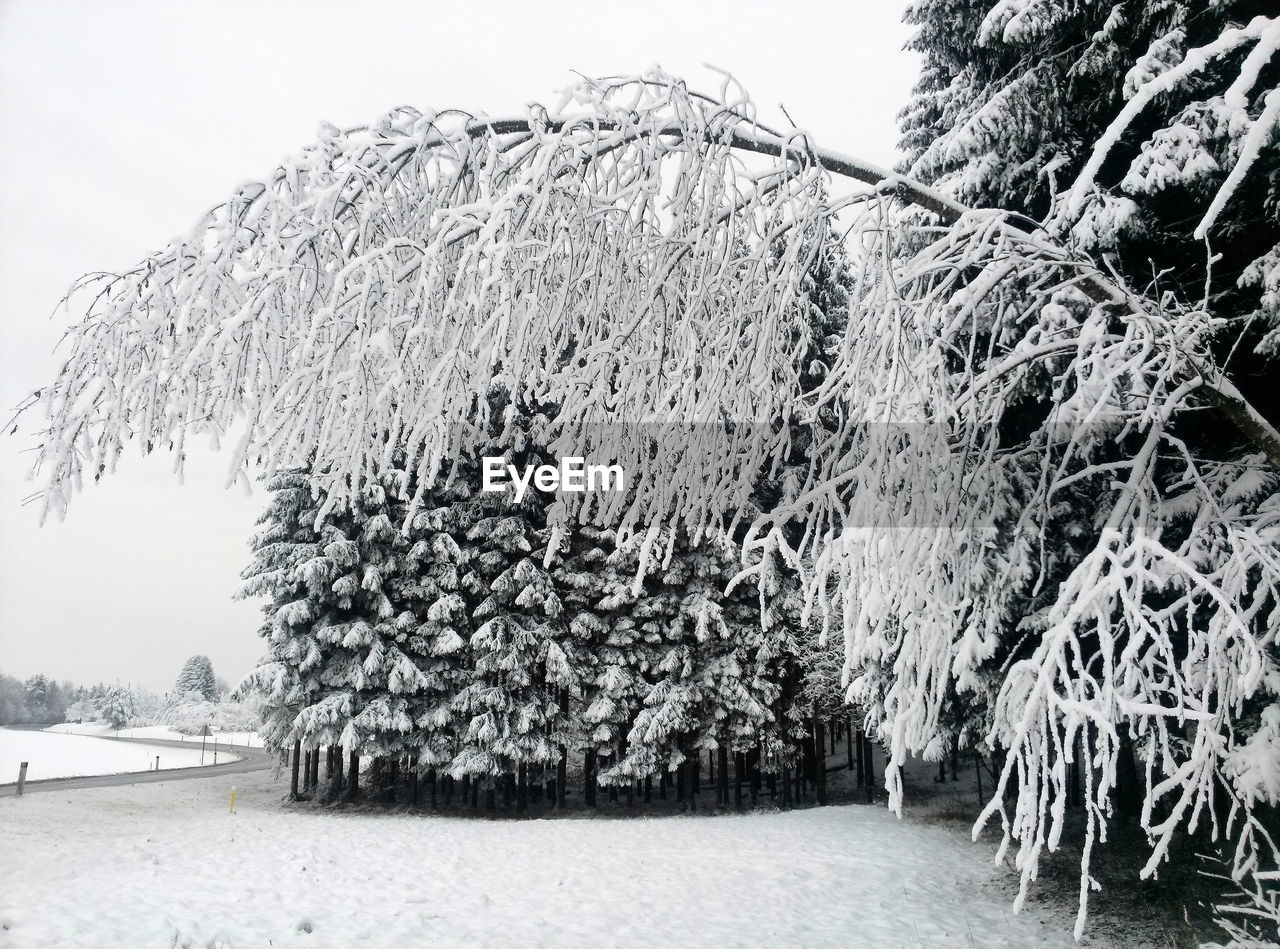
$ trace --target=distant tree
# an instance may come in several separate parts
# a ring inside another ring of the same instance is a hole
[[[0,726],[19,724],[23,723],[26,719],[25,690],[22,682],[15,678],[0,674]]]
[[[206,655],[193,655],[185,663],[175,683],[174,693],[179,696],[191,691],[199,692],[208,702],[217,702],[219,695],[219,691],[210,660]]]
[[[50,680],[42,674],[36,674],[28,679],[24,684],[26,717],[30,721],[42,722],[47,718],[51,684]]]
[[[192,689],[177,696],[170,695],[169,701],[160,718],[161,722],[181,734],[188,735],[200,735],[205,727],[214,725],[218,717],[219,704],[209,701],[200,691]]]
[[[102,712],[105,721],[114,729],[118,729],[127,725],[135,713],[136,704],[133,692],[129,686],[117,683],[108,688]]]
[[[64,714],[64,721],[75,723],[98,720],[102,714],[102,709],[96,700],[89,698],[83,698],[75,701],[66,707]]]

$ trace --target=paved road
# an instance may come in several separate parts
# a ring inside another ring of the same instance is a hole
[[[260,748],[252,748],[241,745],[230,747],[220,743],[219,757],[229,752],[242,757],[238,760],[212,765],[144,772],[48,779],[26,782],[24,793],[42,791],[105,787],[197,778],[203,778],[264,770],[272,766],[275,757]],[[167,739],[144,739],[95,736],[106,740],[126,742],[159,747],[179,747],[189,750],[193,749],[193,742]],[[0,796],[13,796],[16,792],[16,783],[0,785]],[[207,747],[207,756],[212,757],[212,742]]]

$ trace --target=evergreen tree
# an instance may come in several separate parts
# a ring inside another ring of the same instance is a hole
[[[326,501],[307,473],[290,471],[271,482],[272,499],[254,543],[255,559],[245,573],[240,596],[269,595],[262,634],[268,643],[267,653],[239,689],[263,694],[263,738],[277,750],[297,741],[309,748],[338,745],[372,755],[426,754],[426,761],[440,760],[447,742],[449,689],[438,663],[459,649],[460,637],[448,635],[451,578],[445,564],[449,543],[431,528],[430,496],[406,532],[400,529],[408,510],[399,497],[407,476],[366,487],[357,506],[329,511],[317,526]]]
[[[43,722],[47,718],[51,684],[49,679],[42,674],[35,674],[24,683],[26,715],[30,721]]]
[[[1208,4],[1188,0],[1048,3],[1030,0],[918,0],[906,18],[920,29],[909,46],[924,57],[913,101],[902,114],[902,171],[974,206],[1003,208],[1036,221],[1056,218],[1083,250],[1103,256],[1137,287],[1208,303],[1221,320],[1221,351],[1236,350],[1228,368],[1238,385],[1262,407],[1275,369],[1261,354],[1277,350],[1280,287],[1280,149],[1263,147],[1212,233],[1212,264],[1197,229],[1231,171],[1280,65],[1263,62],[1256,83],[1236,82],[1251,48],[1248,44],[1212,58],[1190,78],[1144,105],[1140,120],[1106,150],[1098,171],[1085,181],[1087,202],[1068,216],[1064,197],[1087,167],[1104,132],[1145,83],[1183,62],[1190,51],[1214,42],[1228,27],[1242,25],[1266,11],[1256,0],[1229,0]]]
[[[177,696],[182,696],[189,692],[197,692],[205,701],[214,702],[218,700],[219,694],[211,662],[206,655],[193,655],[184,664],[175,683],[174,692]]]
[[[641,632],[649,638],[654,657],[651,682],[628,738],[627,754],[619,766],[623,774],[638,777],[675,769],[701,751],[720,748],[744,752],[757,742],[775,718],[771,709],[777,697],[777,684],[763,673],[770,650],[759,619],[758,605],[753,593],[741,588],[726,596],[726,587],[738,570],[734,544],[723,534],[710,534],[695,545],[683,534],[649,536],[639,555],[659,558],[662,567],[647,575],[645,592],[633,609]]]
[[[642,630],[643,600],[633,588],[638,567],[635,547],[618,549],[615,531],[584,525],[574,528],[553,568],[553,577],[564,605],[566,635],[561,645],[565,661],[562,685],[571,692],[565,703],[570,704],[571,746],[591,755],[595,781],[613,785],[650,776],[653,772],[621,769],[628,735],[647,694],[656,664],[654,646],[661,640],[656,632]]]
[[[474,628],[467,645],[471,678],[453,701],[459,720],[459,747],[450,769],[455,776],[490,777],[516,774],[523,767],[555,764],[567,739],[560,710],[560,689],[570,684],[561,643],[564,639],[563,606],[544,563],[548,560],[545,501],[539,492],[529,491],[518,503],[511,494],[477,493],[466,504],[460,525],[466,529],[459,542],[465,566],[459,589]],[[545,416],[517,404],[498,386],[489,394],[493,432],[477,453],[521,467],[545,462]]]

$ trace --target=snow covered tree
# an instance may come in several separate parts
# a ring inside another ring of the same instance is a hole
[[[644,591],[631,610],[641,632],[648,636],[652,666],[642,705],[629,732],[626,756],[617,767],[619,774],[634,778],[674,769],[700,751],[722,748],[741,753],[753,747],[774,719],[772,709],[779,687],[766,673],[761,654],[767,650],[754,591],[743,588],[726,595],[726,588],[738,569],[732,544],[724,534],[708,534],[697,544],[675,532],[664,535],[651,531],[644,539],[637,557],[654,559]]]
[[[543,441],[560,455],[615,459],[634,484],[626,505],[593,507],[579,495],[548,514],[548,544],[579,518],[628,536],[682,529],[699,538],[746,509],[763,476],[787,462],[796,412],[834,420],[830,437],[813,439],[788,491],[740,536],[745,566],[776,552],[796,575],[811,618],[844,635],[852,698],[879,702],[891,804],[902,800],[898,765],[945,733],[944,706],[957,692],[995,692],[985,742],[1009,752],[994,807],[1028,883],[1061,830],[1065,758],[1080,749],[1092,764],[1086,812],[1091,844],[1102,826],[1127,729],[1152,770],[1152,873],[1175,836],[1209,815],[1246,708],[1275,701],[1268,629],[1280,583],[1274,491],[1280,432],[1254,405],[1222,341],[1222,315],[1208,302],[1105,264],[1107,251],[1084,232],[1119,224],[1106,161],[1129,136],[1164,146],[1143,125],[1162,101],[1222,99],[1228,129],[1216,184],[1192,234],[1215,244],[1230,220],[1274,206],[1257,186],[1280,102],[1270,64],[1279,25],[1260,15],[1189,50],[1179,60],[1134,54],[1133,93],[1081,152],[1087,156],[1041,226],[1000,209],[974,210],[944,192],[767,127],[733,79],[707,97],[665,73],[575,83],[557,107],[500,119],[402,109],[347,133],[325,126],[318,141],[214,209],[193,231],[95,291],[55,380],[30,399],[49,416],[38,458],[47,512],[61,513],[82,479],[109,471],[127,443],[184,454],[187,434],[241,432],[231,460],[236,476],[313,466],[327,516],[358,509],[364,492],[394,470],[413,475],[391,490],[405,500],[434,485],[444,458],[469,457],[490,430],[475,396],[496,381],[522,405],[554,406]],[[820,385],[805,379],[809,313],[800,298],[816,239],[835,219],[856,244],[847,324]],[[1094,486],[1096,519],[1063,562],[1047,566],[1040,554],[1070,530],[1058,508],[1065,491]],[[1006,0],[992,7],[991,34],[1054,21],[1056,4]],[[1022,652],[1006,635],[1036,590],[1047,591]],[[1188,437],[1211,411],[1237,433],[1206,450]],[[718,626],[710,596],[681,629]],[[1263,252],[1254,275],[1266,293],[1276,269]],[[871,191],[836,194],[836,178],[871,184]],[[936,215],[929,223],[901,211],[907,202]]]
[[[306,474],[298,470],[279,474],[268,481],[270,504],[258,521],[259,530],[251,542],[255,557],[243,575],[245,582],[237,592],[237,597],[266,596],[271,599],[263,608],[265,620],[259,634],[267,641],[266,655],[238,687],[237,693],[258,692],[264,699],[262,738],[266,747],[280,752],[296,739],[295,721],[302,709],[318,698],[321,689],[314,673],[322,657],[314,629],[318,611],[308,599],[315,596],[322,603],[330,594],[328,579],[339,557],[345,565],[355,559],[349,546],[331,534],[324,538],[316,525],[320,505],[313,499]],[[314,568],[306,568],[319,555],[324,558]]]
[[[545,500],[539,492],[530,491],[519,501],[507,493],[477,493],[469,503],[465,519],[465,565],[459,588],[473,627],[468,646],[470,679],[453,700],[460,719],[458,752],[450,767],[452,775],[488,778],[525,773],[530,766],[555,765],[566,742],[559,690],[569,684],[565,677],[563,606],[547,569]],[[491,434],[477,453],[521,467],[545,462],[545,416],[515,401],[499,386],[487,396],[493,408]]]
[[[213,727],[218,715],[218,705],[206,699],[201,691],[194,689],[170,696],[161,715],[161,722],[182,735],[202,735],[205,729]]]
[[[190,692],[198,692],[207,702],[217,702],[219,694],[211,662],[206,655],[193,655],[184,664],[175,683],[174,690],[175,696],[183,696]]]
[[[425,711],[418,707],[431,683],[416,657],[431,655],[433,643],[424,637],[430,603],[422,601],[422,583],[416,564],[423,552],[417,532],[400,530],[402,510],[391,502],[390,492],[379,484],[365,487],[358,507],[334,511],[317,527],[326,500],[309,473],[291,472],[276,478],[269,486],[273,496],[253,543],[255,555],[238,595],[270,597],[262,633],[268,644],[267,654],[237,690],[263,695],[263,736],[269,747],[280,749],[298,741],[307,749],[337,745],[376,756],[409,752],[416,721]]]
[[[67,706],[64,715],[65,722],[82,722],[98,720],[102,714],[102,710],[97,700],[90,698],[82,698],[76,700]]]
[[[1275,93],[1274,22],[1259,16],[1261,5],[1245,0],[1212,3],[1134,0],[1113,4],[1053,4],[1030,0],[923,0],[914,4],[907,19],[921,28],[911,44],[925,59],[914,99],[903,115],[904,172],[970,205],[999,208],[1046,221],[1089,253],[1104,254],[1135,284],[1193,299],[1208,296],[1216,313],[1224,315],[1223,344],[1241,343],[1233,376],[1247,393],[1265,384],[1265,363],[1248,357],[1254,345],[1273,350],[1280,299],[1265,275],[1273,271],[1280,227],[1273,201],[1267,199],[1280,168],[1272,140],[1280,102]],[[1212,229],[1213,263],[1203,243]]]
[[[117,730],[128,725],[135,713],[135,698],[132,690],[129,686],[116,683],[107,690],[102,707],[103,720],[112,728]]]
[[[913,747],[946,740],[944,723],[962,718],[997,749],[1011,748],[999,787],[1018,790],[1010,827],[1025,881],[1060,832],[1072,765],[1088,763],[1088,846],[1098,839],[1136,754],[1148,798],[1131,812],[1157,843],[1143,874],[1154,873],[1176,833],[1221,829],[1212,817],[1229,753],[1277,691],[1247,670],[1273,667],[1276,550],[1269,529],[1276,503],[1275,469],[1259,466],[1258,444],[1222,428],[1219,416],[1177,410],[1220,364],[1227,388],[1258,398],[1274,384],[1275,249],[1280,233],[1276,188],[1280,169],[1274,135],[1280,100],[1273,57],[1280,27],[1248,3],[1047,4],[1029,0],[924,2],[910,10],[924,64],[915,99],[903,115],[905,172],[966,203],[1013,212],[1028,229],[1102,260],[1179,329],[1156,344],[1172,355],[1190,354],[1192,371],[1179,373],[1121,355],[1126,337],[1147,337],[1131,316],[1093,292],[1077,293],[1031,280],[1021,292],[1045,301],[1009,320],[1013,267],[994,261],[954,282],[935,301],[959,351],[1001,353],[981,371],[982,399],[1004,401],[995,433],[976,433],[991,450],[1004,443],[1021,450],[1022,468],[1006,461],[969,481],[1005,495],[1000,505],[983,505],[983,537],[968,556],[1007,590],[983,605],[980,634],[964,636],[932,658],[894,616],[896,647],[864,661],[860,686],[900,704],[885,715],[895,730],[915,719]],[[1065,335],[1078,348],[1091,333],[1106,344],[1085,360],[1047,355]],[[1015,776],[1046,755],[1069,764],[1055,778]],[[942,579],[951,555],[934,548],[920,566]],[[1131,395],[1167,403],[1158,414],[1139,411]],[[1239,662],[1213,663],[1229,642],[1240,644]],[[1081,925],[1089,882],[1087,845],[1081,880]],[[1135,369],[1146,381],[1105,392]],[[918,694],[927,688],[948,696],[923,708]],[[859,596],[878,598],[885,587],[867,580]],[[892,599],[898,618],[920,594]],[[923,234],[913,249],[937,253]],[[1048,674],[1063,661],[1076,672]],[[994,798],[986,818],[1004,810]]]
[[[51,689],[53,684],[44,674],[36,674],[28,679],[24,684],[25,702],[27,713],[31,720],[37,722],[44,721],[47,716]]]
[[[567,739],[570,746],[588,755],[588,779],[594,783],[619,783],[651,776],[654,770],[636,773],[619,769],[630,730],[647,693],[656,660],[654,645],[661,640],[658,632],[641,629],[644,613],[643,594],[634,589],[638,566],[635,547],[618,546],[615,532],[590,525],[576,526],[564,541],[551,573],[564,608],[565,634],[559,645],[564,658],[560,681],[567,693],[563,700],[573,734]]]

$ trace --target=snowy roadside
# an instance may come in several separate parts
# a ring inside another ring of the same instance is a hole
[[[1072,901],[1036,903],[1015,917],[1009,876],[990,862],[990,849],[946,827],[901,821],[877,807],[851,806],[722,816],[583,820],[485,820],[354,808],[338,811],[281,804],[283,785],[268,772],[0,800],[0,946],[37,946],[550,945],[650,945],[1071,946]],[[229,814],[229,791],[237,784],[237,814]]]
[[[0,728],[0,784],[16,783],[21,762],[28,762],[27,780],[32,782],[57,778],[142,772],[156,769],[158,759],[160,771],[214,764],[213,754],[206,754],[202,763],[199,744],[192,748],[161,747],[97,737]],[[224,754],[222,761],[231,760]]]
[[[142,726],[114,729],[102,722],[68,723],[51,726],[43,730],[49,733],[101,737],[136,738],[140,739],[153,738],[190,742],[199,747],[201,740],[200,736],[185,735],[165,725]],[[216,732],[206,740],[210,748],[215,740],[221,745],[262,747],[262,741],[256,732]]]

